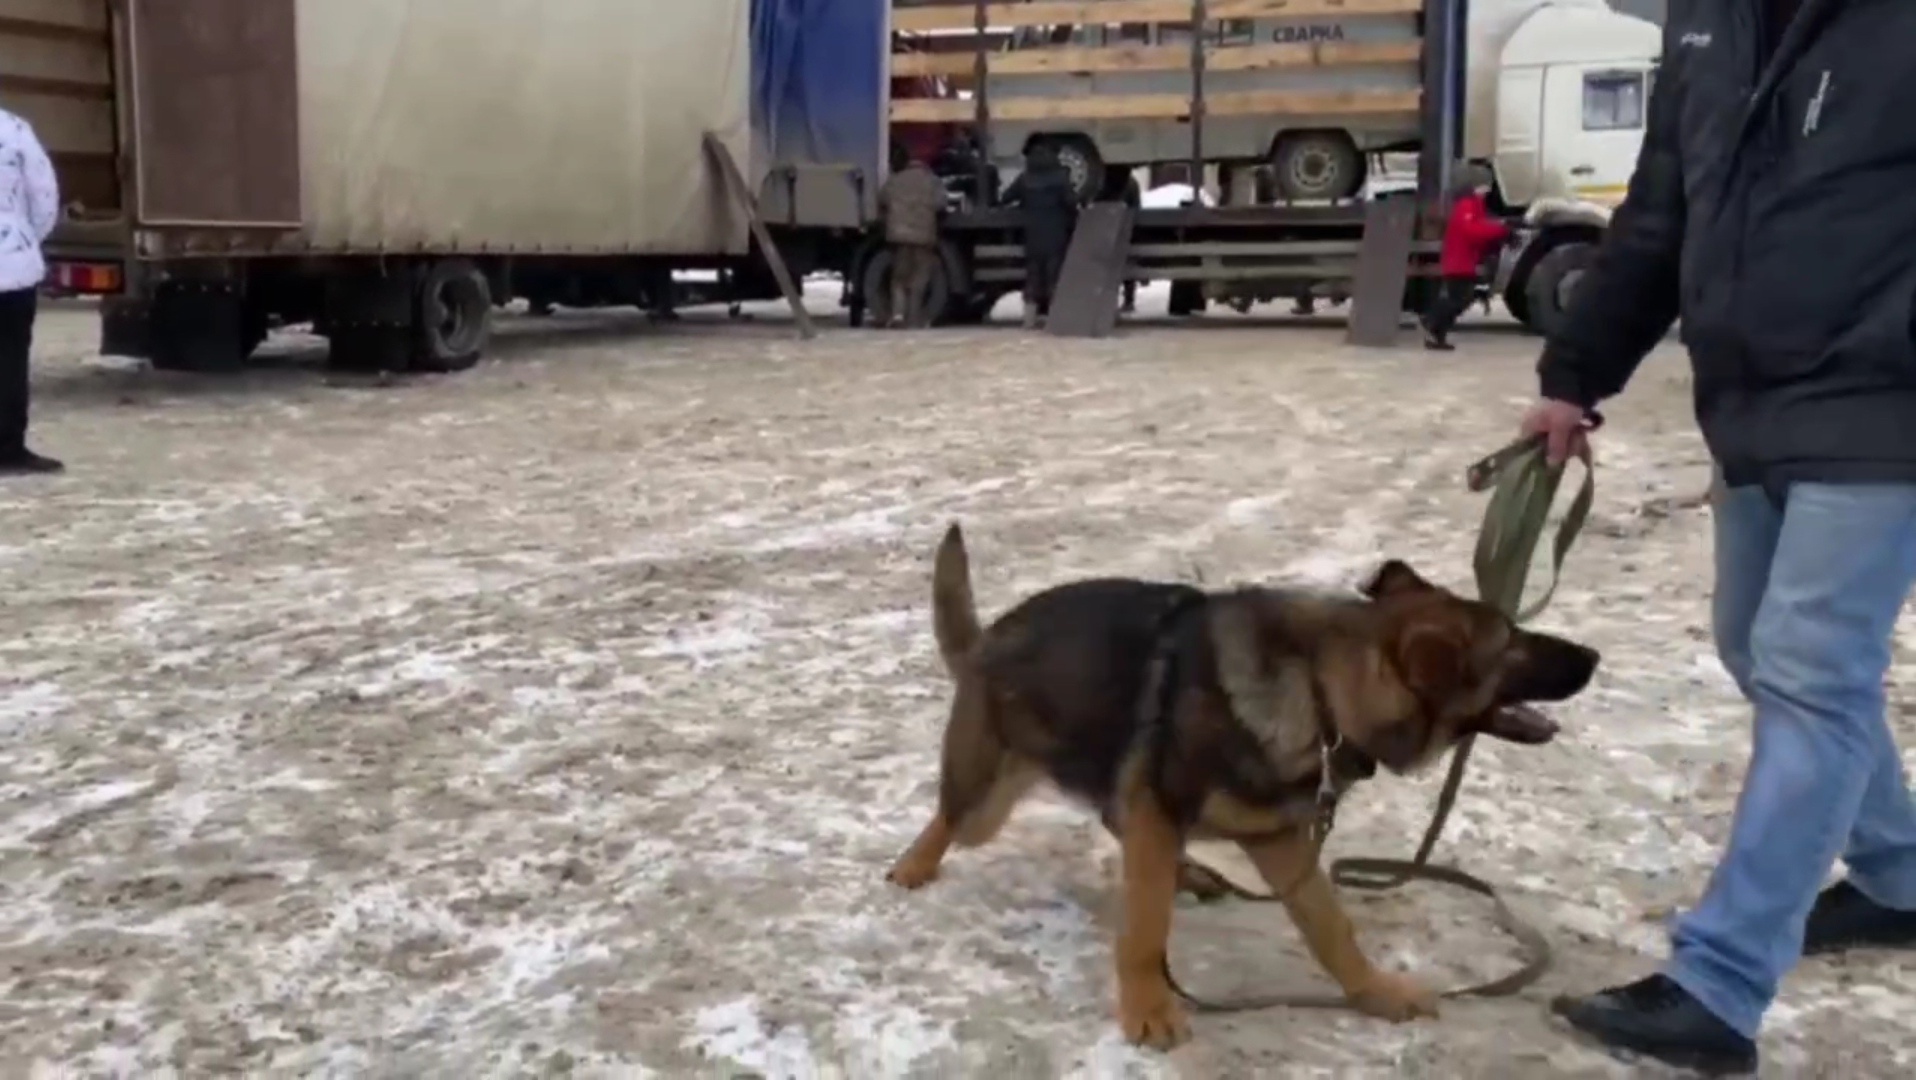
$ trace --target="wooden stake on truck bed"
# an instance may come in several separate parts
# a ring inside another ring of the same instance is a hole
[[[1192,83],[1190,97],[1187,104],[1190,133],[1189,147],[1192,197],[1192,205],[1202,205],[1203,200],[1205,161],[1203,150],[1205,122],[1207,107],[1205,79],[1206,67],[1205,35],[1209,28],[1206,0],[1191,0],[1191,44],[1189,61]]]
[[[747,222],[765,260],[791,309],[802,339],[809,340],[816,336],[816,330],[803,301],[803,295],[760,217],[757,202],[729,149],[711,132],[705,132],[702,141],[705,152],[712,160],[734,202],[746,216]]]

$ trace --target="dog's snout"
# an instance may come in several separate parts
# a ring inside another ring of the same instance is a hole
[[[1601,659],[1598,651],[1582,644],[1545,634],[1523,633],[1519,646],[1519,660],[1510,671],[1503,694],[1507,701],[1562,701],[1579,694],[1592,679]]]

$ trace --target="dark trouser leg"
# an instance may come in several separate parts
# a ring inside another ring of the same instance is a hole
[[[1038,318],[1049,310],[1052,280],[1048,271],[1049,260],[1043,249],[1026,247],[1024,297],[1025,302],[1024,323],[1027,328],[1035,327]]]
[[[1447,277],[1441,280],[1427,308],[1423,322],[1429,339],[1440,344],[1447,342],[1449,332],[1472,301],[1475,289],[1475,280],[1471,278]]]
[[[1123,291],[1122,310],[1129,312],[1135,311],[1138,282],[1134,279],[1127,279],[1123,284]]]
[[[24,452],[29,410],[29,363],[33,325],[37,306],[37,296],[33,289],[0,293],[0,457],[14,456]]]
[[[1054,250],[1047,245],[1030,252],[1027,259],[1027,297],[1035,307],[1039,315],[1048,315],[1064,259],[1063,249]]]

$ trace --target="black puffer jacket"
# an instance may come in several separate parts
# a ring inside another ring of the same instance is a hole
[[[1546,347],[1539,369],[1544,395],[1588,405],[1616,393],[1677,317],[1695,366],[1695,412],[1728,483],[1916,482],[1916,3],[1911,0],[1807,0],[1770,61],[1763,63],[1763,5],[1744,0],[1672,0],[1644,146],[1628,193],[1562,330]]]
[[[1048,146],[1039,143],[1026,153],[1026,168],[1005,190],[1003,202],[1020,206],[1027,248],[1060,252],[1064,251],[1075,228],[1078,211],[1078,201],[1071,175]]]

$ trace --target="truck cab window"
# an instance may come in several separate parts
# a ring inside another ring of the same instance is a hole
[[[1583,129],[1589,131],[1630,130],[1643,128],[1645,116],[1646,80],[1643,72],[1608,71],[1586,73],[1583,80]]]

